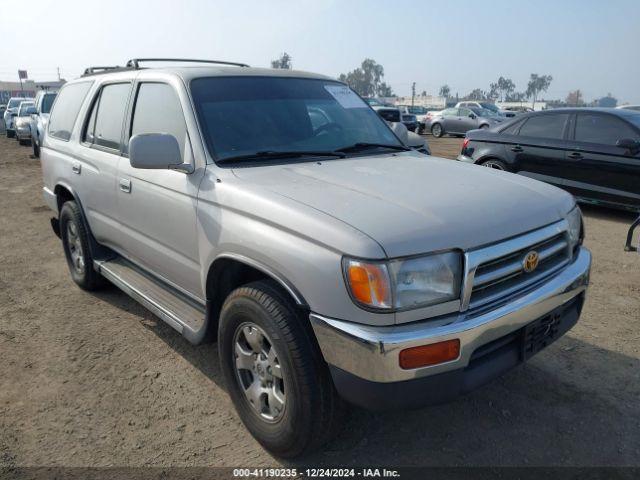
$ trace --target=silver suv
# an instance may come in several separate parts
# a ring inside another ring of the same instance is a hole
[[[447,400],[472,390],[531,357],[570,329],[581,315],[592,255],[582,246],[582,216],[572,197],[558,188],[520,176],[423,155],[405,147],[382,119],[346,85],[325,76],[286,70],[253,69],[243,65],[141,68],[142,60],[132,60],[124,67],[89,74],[64,86],[55,102],[41,150],[45,200],[55,214],[51,224],[62,241],[71,276],[82,289],[97,290],[106,279],[143,304],[194,344],[217,338],[220,362],[228,392],[242,421],[259,442],[275,455],[293,458],[323,444],[340,425],[347,402],[371,409],[410,408]]]

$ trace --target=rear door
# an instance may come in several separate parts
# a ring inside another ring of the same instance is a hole
[[[459,128],[458,116],[459,108],[451,108],[445,109],[442,113],[442,117],[441,122],[443,126],[444,131],[448,133],[459,133],[458,127]]]
[[[203,299],[196,229],[197,193],[202,174],[202,169],[190,174],[174,170],[133,169],[125,152],[119,165],[118,174],[117,207],[123,233],[123,245],[126,252],[133,260],[180,290],[197,298]],[[194,163],[184,115],[179,97],[173,85],[158,81],[143,81],[136,85],[131,119],[126,129],[126,139],[138,134],[153,133],[169,133],[177,139],[184,163]]]
[[[570,113],[554,113],[548,114],[534,115],[528,118],[521,124],[514,143],[506,146],[506,151],[511,157],[511,162],[516,172],[523,175],[560,186],[564,184],[563,178],[567,176],[567,169],[572,166],[566,161],[565,152],[568,147],[565,139],[568,129]]]
[[[618,203],[640,207],[640,153],[634,154],[615,145],[619,139],[631,139],[640,141],[640,134],[636,128],[614,115],[597,112],[585,112],[575,114],[575,121],[571,133],[571,149],[566,152],[567,163],[571,165],[566,176],[568,188],[577,196],[598,201]]]

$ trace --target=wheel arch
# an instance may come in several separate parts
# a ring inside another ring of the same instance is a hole
[[[208,268],[205,283],[205,291],[207,307],[207,331],[204,336],[210,339],[214,337],[217,331],[219,314],[225,300],[232,291],[241,286],[257,280],[272,280],[294,304],[297,308],[303,311],[309,311],[307,302],[297,289],[285,277],[259,262],[242,255],[231,253],[224,253],[217,256]]]

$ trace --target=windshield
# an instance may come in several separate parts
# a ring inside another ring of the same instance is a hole
[[[56,93],[52,93],[50,94],[45,94],[41,105],[41,113],[50,113],[51,109],[51,108],[56,97]]]
[[[24,101],[24,99],[11,99],[8,104],[7,108],[15,108],[19,106],[22,101]]]
[[[412,107],[411,106],[407,107],[407,109],[410,114],[418,114],[418,115],[427,113],[427,109],[425,107],[419,106],[414,106]]]
[[[34,106],[34,102],[21,102],[20,107],[18,112],[18,116],[24,116],[28,114],[27,109]]]
[[[198,117],[203,127],[205,139],[212,155],[218,160],[263,152],[305,151],[330,152],[359,143],[373,143],[400,146],[400,142],[378,115],[350,89],[341,83],[324,80],[275,77],[211,77],[195,79],[190,83]]]
[[[494,104],[485,102],[481,102],[480,104],[483,108],[491,111],[495,113],[498,113],[499,111],[498,106],[497,108]]]

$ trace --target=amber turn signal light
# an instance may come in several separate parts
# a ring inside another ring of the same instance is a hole
[[[399,363],[401,368],[406,369],[413,369],[421,367],[439,364],[457,359],[460,353],[460,339],[454,339],[427,345],[413,347],[402,350],[399,355]]]

